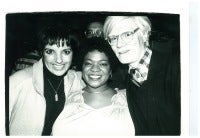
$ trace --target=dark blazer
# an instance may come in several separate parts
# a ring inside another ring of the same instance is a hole
[[[143,83],[141,87],[136,86],[130,79],[128,76],[127,80],[127,99],[130,112],[135,128],[135,135],[180,135],[180,57],[175,55],[171,53],[164,53],[156,51],[152,51],[152,55],[149,68],[148,76],[147,80]]]

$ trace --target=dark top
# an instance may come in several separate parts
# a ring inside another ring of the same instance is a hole
[[[50,135],[51,133],[53,124],[60,113],[63,110],[65,102],[64,84],[64,75],[60,76],[57,76],[53,74],[47,69],[45,65],[44,65],[43,69],[44,75],[44,95],[46,102],[46,112],[44,126],[43,130],[42,135]],[[55,101],[55,93],[48,81],[47,79],[49,79],[51,83],[52,83],[55,90],[58,88],[60,82],[61,82],[60,89],[59,87],[58,94],[58,101]],[[62,83],[61,81],[62,79]]]
[[[127,66],[125,65],[120,64],[114,69],[116,70],[112,72],[112,78],[110,78],[110,80],[108,82],[109,86],[114,89],[116,88],[121,89],[125,89],[126,83],[125,83],[127,71]]]
[[[130,112],[132,118],[134,123],[135,129],[135,135],[180,135],[180,58],[168,53],[160,53],[152,50],[152,55],[149,68],[148,76],[147,80],[143,83],[141,87],[136,86],[130,79],[128,76],[127,81],[127,99]]]

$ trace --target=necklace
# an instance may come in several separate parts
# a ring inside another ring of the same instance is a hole
[[[59,100],[58,97],[58,91],[60,87],[63,80],[62,78],[56,90],[54,88],[50,80],[48,79],[47,78],[48,82],[52,88],[55,93],[55,101],[57,102]]]

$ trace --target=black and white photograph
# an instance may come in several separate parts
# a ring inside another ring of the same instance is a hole
[[[33,13],[7,14],[6,19],[6,70],[9,77],[8,100],[9,110],[8,117],[9,135],[121,135],[180,135],[180,121],[181,117],[180,102],[180,25],[180,16],[176,14],[130,13],[75,12],[50,12],[46,13]]]
[[[185,13],[177,12],[148,11],[92,10],[63,10],[58,8],[50,10],[14,11],[4,13],[5,27],[5,58],[4,85],[5,89],[4,98],[4,111],[5,111],[3,128],[5,136],[120,136],[188,136],[191,128],[195,128],[196,124],[192,127],[189,116],[189,84],[185,85],[186,80],[188,79],[189,73],[185,73],[185,69],[187,59],[183,61],[183,56],[187,48],[188,37],[183,44],[183,38],[187,36],[182,32],[188,32],[183,27],[186,20]]]

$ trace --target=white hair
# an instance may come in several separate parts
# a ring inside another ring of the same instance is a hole
[[[123,20],[130,20],[135,24],[136,24],[139,29],[145,34],[147,34],[146,38],[147,36],[146,46],[149,46],[149,37],[151,33],[151,23],[148,17],[144,16],[108,16],[105,21],[103,29],[104,34],[104,38],[107,39],[108,36],[114,27],[115,26],[120,22]]]

